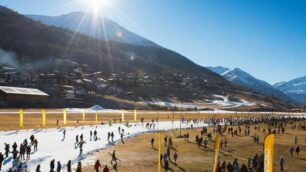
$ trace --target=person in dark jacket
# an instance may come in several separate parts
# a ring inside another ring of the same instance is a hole
[[[175,152],[173,156],[174,158],[175,164],[176,164],[178,156],[177,152]]]
[[[281,155],[280,162],[280,171],[284,171],[284,159]]]
[[[19,148],[20,158],[21,160],[25,160],[25,156],[24,156],[26,151],[25,148],[26,147],[22,144],[21,143]]]
[[[297,144],[296,148],[296,152],[297,156],[299,156],[300,148]]]
[[[109,172],[109,169],[106,164],[103,170],[103,172]]]
[[[18,151],[14,151],[13,154],[13,160],[17,159],[19,151],[18,153]]]
[[[38,150],[38,143],[37,139],[34,139],[33,146],[34,144],[34,152],[37,152]]]
[[[154,138],[152,138],[151,141],[151,147],[154,148]]]
[[[2,153],[1,151],[0,153],[0,170],[1,172],[2,165],[4,158],[3,154]]]
[[[27,156],[27,160],[30,160],[31,148],[30,144],[29,146],[27,146],[26,152]]]
[[[10,151],[9,148],[10,150],[10,145],[5,143],[5,155],[7,159]]]
[[[99,172],[99,169],[102,168],[102,167],[99,160],[98,159],[95,163],[94,168],[95,171],[98,172]]]
[[[113,163],[113,160],[116,164],[117,162],[116,152],[115,149],[111,155],[112,157],[111,163]]]
[[[234,170],[233,165],[229,162],[227,166],[227,168],[228,172],[233,172]]]
[[[57,171],[56,169],[57,172],[61,172],[62,166],[59,160],[57,163]]]
[[[67,164],[67,172],[72,172],[71,167],[71,160],[69,160]]]
[[[36,169],[36,172],[41,172],[40,167],[40,165],[38,165]]]
[[[33,145],[35,137],[33,136],[35,135],[31,135],[30,138],[31,143],[29,143]]]
[[[82,166],[80,161],[79,160],[77,167],[76,172],[82,172]]]
[[[248,167],[247,169],[246,165],[243,164],[241,168],[240,167],[240,172],[248,172]]]
[[[54,172],[55,164],[55,159],[53,159],[50,163],[50,172]]]
[[[13,149],[13,153],[17,151],[17,147],[18,147],[16,142],[15,141],[12,147]]]

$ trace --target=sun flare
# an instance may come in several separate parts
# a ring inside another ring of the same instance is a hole
[[[108,8],[110,5],[110,0],[86,0],[87,5],[88,5],[91,10],[93,14],[97,15]]]
[[[89,5],[94,9],[96,8],[100,9],[98,8],[104,8],[108,6],[109,6],[110,2],[110,0],[87,0]]]

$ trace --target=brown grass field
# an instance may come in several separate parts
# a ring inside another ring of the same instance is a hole
[[[96,159],[99,159],[103,167],[107,164],[111,171],[115,171],[110,163],[111,159],[110,153],[114,150],[116,150],[118,160],[117,171],[124,172],[157,172],[157,161],[158,153],[157,149],[158,133],[151,133],[149,134],[145,134],[126,140],[124,144],[120,142],[116,145],[101,151],[95,155],[90,163],[82,165],[86,167],[82,170],[88,172],[93,171],[93,165]],[[194,130],[182,130],[182,134],[189,132],[190,136],[189,142],[176,138],[179,134],[179,130],[171,131],[163,133],[161,137],[162,152],[163,154],[166,150],[163,139],[166,136],[171,136],[173,139],[174,147],[178,153],[178,158],[177,165],[171,162],[170,167],[173,171],[202,172],[206,169],[208,171],[212,171],[213,157],[213,141],[209,143],[209,149],[199,148],[198,147],[195,142],[195,137],[200,132],[199,128]],[[278,134],[276,135],[274,159],[274,172],[280,172],[279,163],[280,156],[285,157],[285,172],[304,172],[306,167],[306,145],[304,142],[306,135],[306,131],[291,129],[291,126],[287,126],[285,135]],[[237,158],[240,165],[243,163],[247,165],[247,157],[263,151],[263,140],[265,136],[262,131],[254,130],[253,125],[252,127],[250,136],[231,136],[226,134],[222,137],[228,139],[228,144],[227,148],[222,147],[220,155],[221,161],[225,160],[227,163]],[[289,146],[294,146],[294,137],[297,136],[299,140],[299,144],[301,148],[301,152],[299,156],[290,157],[289,150],[288,152]],[[255,133],[260,136],[260,144],[253,143],[253,139],[252,137]],[[155,138],[155,149],[151,148],[150,141],[151,137]],[[261,124],[261,130],[267,125]],[[171,149],[171,157],[175,151]],[[212,132],[212,128],[209,128],[208,132]],[[161,171],[164,171],[163,167]]]

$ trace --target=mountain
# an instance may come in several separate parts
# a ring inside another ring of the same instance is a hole
[[[32,19],[40,22],[47,25],[59,27],[71,30],[71,31],[80,32],[98,39],[105,40],[119,41],[120,42],[136,45],[146,46],[159,47],[158,45],[136,34],[131,32],[109,19],[94,15],[89,13],[81,12],[74,12],[59,16],[53,16],[31,15],[27,16]]]
[[[254,77],[248,73],[238,68],[230,69],[223,67],[217,66],[219,67],[208,67],[210,70],[222,76],[232,83],[245,87],[253,91],[258,92],[267,96],[273,96],[279,98],[280,100],[294,102],[291,98],[282,92],[276,89],[268,83],[262,80],[258,79]]]
[[[43,24],[0,5],[0,48],[4,55],[0,57],[7,59],[0,64],[0,76],[8,70],[15,76],[7,78],[0,81],[11,86],[23,86],[39,88],[49,94],[48,106],[55,107],[79,107],[90,106],[100,104],[107,108],[134,108],[137,102],[149,101],[179,102],[191,102],[205,104],[205,108],[219,108],[225,107],[229,104],[237,110],[288,110],[295,107],[276,99],[252,92],[242,87],[232,84],[222,77],[201,66],[196,64],[185,57],[169,49],[153,46],[143,46],[116,41],[106,41],[66,29]],[[63,102],[67,99],[63,97],[67,92],[80,95],[82,102]],[[213,102],[218,102],[220,106],[214,107]],[[11,60],[15,63],[7,63]],[[15,64],[8,68],[9,64]]]
[[[306,76],[298,78],[289,81],[287,82],[282,82],[274,84],[273,86],[279,90],[285,93],[301,105],[306,105]]]
[[[225,72],[231,70],[228,68],[220,66],[214,67],[208,66],[210,67],[206,67],[213,72],[217,73],[217,74],[221,75]]]

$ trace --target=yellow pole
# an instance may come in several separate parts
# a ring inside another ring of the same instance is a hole
[[[63,109],[63,124],[66,125],[67,123],[67,110],[65,109]]]
[[[219,153],[220,145],[221,137],[218,133],[218,135],[216,135],[214,149],[215,149],[214,152],[214,161],[213,168],[213,172],[216,172],[217,168]]]
[[[85,110],[83,110],[83,124],[85,121]]]
[[[45,127],[46,125],[46,112],[43,108],[42,113],[42,126]]]
[[[274,145],[275,141],[274,138],[274,134],[271,134],[267,136],[266,137],[264,141],[264,172],[272,172],[273,170],[273,163],[274,149]]]
[[[124,116],[124,112],[122,110],[122,122],[125,121]]]
[[[161,168],[160,169],[161,165],[161,155],[160,157],[161,153],[161,133],[159,133],[158,146],[158,172],[160,172]]]
[[[96,117],[95,121],[98,122],[98,113],[96,111]]]
[[[134,121],[137,121],[137,112],[135,108],[134,113]]]
[[[19,111],[20,120],[19,121],[19,126],[22,127],[23,127],[23,117],[24,111],[25,110],[21,109]]]

